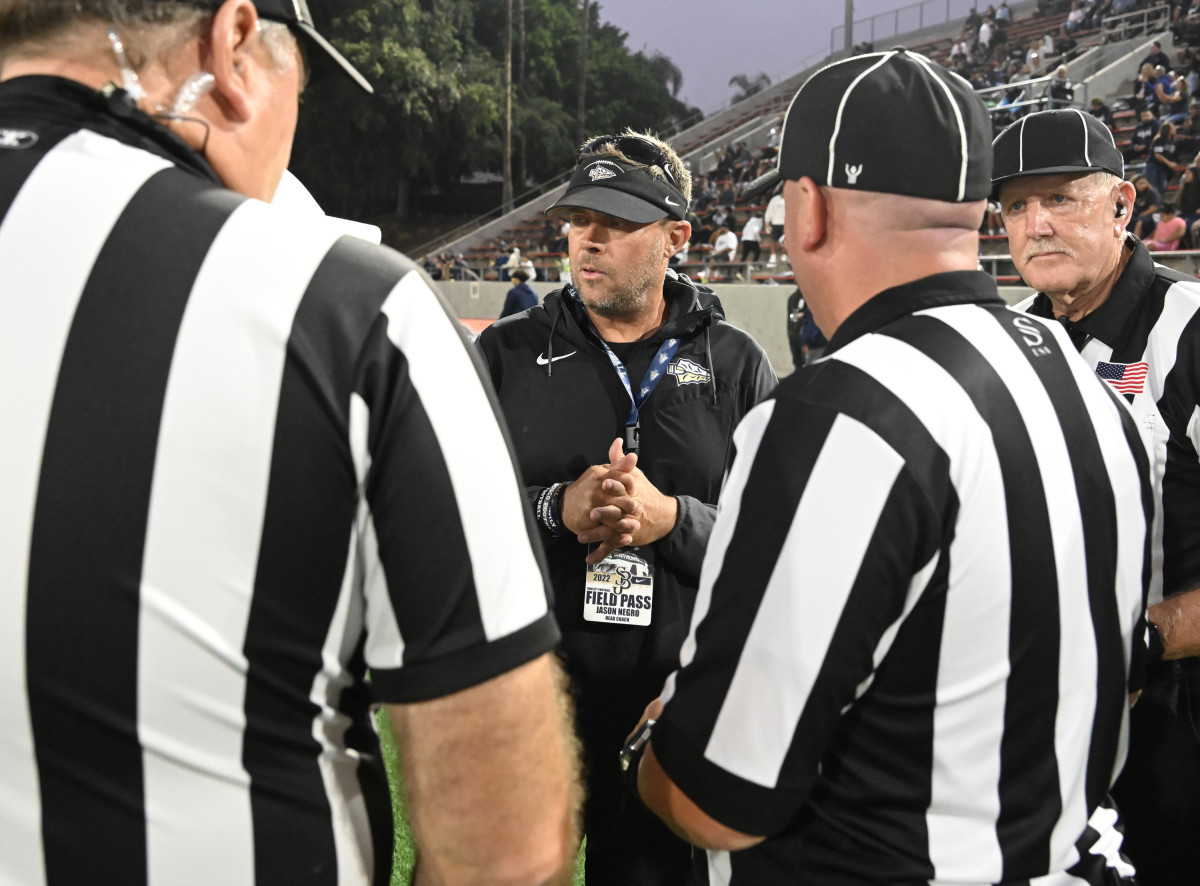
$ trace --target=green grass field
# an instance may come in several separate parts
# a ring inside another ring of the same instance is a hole
[[[394,849],[393,870],[391,882],[392,886],[410,886],[415,859],[415,852],[405,806],[403,785],[400,776],[399,756],[391,726],[384,713],[380,712],[377,716],[382,752],[388,775],[390,791],[397,824]],[[584,852],[581,847],[572,886],[584,886],[583,867]]]

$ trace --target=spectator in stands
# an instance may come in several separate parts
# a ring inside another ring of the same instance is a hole
[[[780,141],[779,126],[772,126],[761,149],[760,156],[764,159],[773,159],[777,154]]]
[[[750,209],[750,216],[744,226],[741,235],[741,261],[747,264],[747,276],[751,270],[750,263],[759,261],[761,257],[761,250],[760,239],[764,223],[761,212],[756,209]]]
[[[1088,111],[1090,114],[1100,120],[1111,132],[1115,127],[1115,121],[1112,110],[1104,101],[1102,97],[1096,97],[1091,100],[1091,105]]]
[[[524,268],[518,267],[510,273],[511,279],[517,284],[508,291],[499,318],[503,318],[526,310],[537,305],[539,300],[536,293],[528,284],[529,274]]]
[[[979,26],[977,33],[977,46],[981,57],[986,57],[986,54],[990,49],[993,33],[993,24],[987,19],[985,19]]]
[[[673,267],[687,263],[690,249],[690,240],[685,240],[683,244],[676,253],[669,258],[668,265]]]
[[[1074,87],[1069,78],[1066,65],[1059,65],[1055,70],[1045,90],[1045,106],[1050,110],[1068,107],[1074,98]]]
[[[1155,223],[1154,214],[1158,212],[1162,199],[1160,193],[1150,185],[1149,181],[1145,175],[1137,175],[1132,179],[1135,189],[1135,199],[1133,209],[1133,219],[1130,226],[1134,234],[1139,237],[1143,236],[1143,232],[1151,230]]]
[[[1161,122],[1168,121],[1174,123],[1181,121],[1186,115],[1186,97],[1180,90],[1180,79],[1172,72],[1164,72],[1163,76],[1158,78],[1155,88],[1155,95],[1158,103],[1157,116]]]
[[[982,20],[976,8],[972,7],[967,14],[965,21],[965,27],[969,29],[977,29],[981,23]]]
[[[988,81],[990,86],[1000,86],[1007,82],[1007,73],[1004,60],[1000,58],[994,58],[992,62],[992,67],[987,76]]]
[[[1146,248],[1152,251],[1172,251],[1180,248],[1179,243],[1186,230],[1186,225],[1184,220],[1176,214],[1175,207],[1169,203],[1162,207],[1159,220],[1150,238],[1145,241]]]
[[[725,205],[717,205],[709,217],[714,228],[719,228],[723,226],[727,226],[731,221],[731,212]]]
[[[1148,63],[1144,63],[1133,83],[1132,104],[1140,112],[1149,110],[1152,114],[1157,111],[1157,98],[1155,92],[1155,88],[1158,82],[1155,72],[1155,67]]]
[[[1158,133],[1151,144],[1147,159],[1145,173],[1152,187],[1161,195],[1165,195],[1171,179],[1186,167],[1177,160],[1178,147],[1175,141],[1175,126],[1169,122],[1163,122],[1160,127]]]
[[[1163,51],[1160,41],[1156,40],[1151,45],[1150,51],[1140,64],[1138,69],[1143,70],[1146,65],[1150,65],[1151,70],[1160,66],[1165,69],[1170,66],[1170,59]]]
[[[764,223],[763,234],[772,238],[771,253],[767,263],[768,267],[776,265],[778,258],[781,244],[785,244],[784,236],[785,204],[783,193],[779,191],[771,197],[767,204],[764,214]]]
[[[558,229],[558,238],[555,243],[552,251],[564,254],[568,254],[568,241],[570,226],[569,218],[564,217],[561,224]]]
[[[996,9],[995,18],[996,22],[1008,24],[1012,22],[1012,12],[1008,5],[1007,0],[1002,0],[1000,6]]]
[[[727,226],[722,225],[715,230],[710,239],[710,243],[713,248],[707,260],[711,263],[732,263],[737,260],[738,238]]]
[[[1067,33],[1073,34],[1081,29],[1084,20],[1086,16],[1086,11],[1081,3],[1077,2],[1072,4],[1066,20],[1063,26]]]
[[[1148,156],[1150,145],[1154,139],[1157,129],[1156,118],[1150,109],[1145,109],[1140,112],[1140,118],[1129,145],[1124,152],[1126,163],[1138,160],[1143,160]]]
[[[1196,151],[1200,150],[1200,104],[1193,100],[1189,105],[1187,117],[1176,126],[1176,141],[1179,148],[1179,155],[1184,157],[1193,155]]]
[[[1003,222],[1000,204],[994,200],[989,199],[985,211],[983,224],[981,228],[981,234],[984,230],[988,236],[1007,235]]]
[[[1178,202],[1178,210],[1187,227],[1182,247],[1196,249],[1200,241],[1200,152],[1193,159],[1192,164],[1183,172]]]

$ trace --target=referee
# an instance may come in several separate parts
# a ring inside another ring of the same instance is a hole
[[[1125,822],[1127,852],[1137,866],[1142,886],[1194,886],[1200,882],[1200,856],[1192,843],[1200,827],[1200,670],[1197,660],[1171,661],[1200,653],[1200,547],[1200,428],[1196,418],[1200,395],[1200,280],[1155,264],[1143,243],[1127,231],[1136,192],[1123,178],[1123,161],[1107,128],[1092,116],[1071,110],[1035,113],[1005,130],[996,140],[994,173],[1014,263],[1026,282],[1040,292],[1020,307],[1037,316],[1057,319],[1094,371],[1129,402],[1152,457],[1156,507],[1152,545],[1153,569],[1149,594],[1150,647],[1161,660],[1150,666],[1146,689],[1132,713],[1128,764],[1114,791]]]
[[[390,882],[395,825],[372,710],[384,703],[404,754],[408,803],[420,855],[417,883],[548,883],[567,877],[574,861],[572,745],[548,652],[559,640],[502,425],[455,324],[423,275],[400,254],[345,237],[326,222],[266,205],[286,168],[305,73],[297,36],[365,82],[315,31],[303,0],[6,0],[0,4],[0,682],[0,882],[25,886],[199,884],[368,886]]]
[[[640,729],[623,756],[648,806],[706,853],[697,862],[708,883],[765,884],[960,883],[1111,883],[1131,870],[1120,859],[1079,850],[1103,835],[1111,846],[1114,813],[1098,808],[1120,766],[1137,626],[1143,610],[1145,538],[1152,511],[1147,461],[1134,420],[1113,393],[1095,380],[1058,327],[1005,309],[989,276],[977,271],[977,232],[990,188],[990,118],[967,82],[918,55],[895,49],[836,62],[810,78],[791,102],[775,178],[785,179],[789,257],[817,322],[831,337],[826,357],[782,382],[774,398],[751,412],[734,433],[737,449],[706,558],[692,628],[647,744]]]

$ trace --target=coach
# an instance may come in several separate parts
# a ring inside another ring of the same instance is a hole
[[[316,32],[303,0],[8,0],[0,5],[0,386],[0,801],[0,882],[29,885],[182,883],[282,885],[387,883],[395,826],[372,711],[383,702],[402,748],[422,883],[559,883],[574,868],[572,743],[548,650],[559,640],[501,422],[455,324],[416,266],[395,252],[340,236],[338,226],[268,206],[288,162],[305,74],[298,38],[366,83]]]
[[[624,757],[648,806],[708,853],[699,859],[710,883],[793,884],[1060,882],[1066,871],[1093,885],[1121,875],[1121,861],[1083,851],[1116,817],[1097,810],[1119,766],[1134,639],[1144,603],[1143,550],[1152,510],[1145,457],[1133,419],[1085,367],[1055,324],[1009,311],[978,264],[978,232],[990,186],[989,116],[967,82],[917,54],[896,50],[853,57],[822,69],[801,87],[789,109],[776,177],[785,180],[788,252],[808,304],[831,342],[824,358],[781,383],[774,398],[751,412],[734,433],[737,450],[708,552],[691,633],[663,693],[661,718],[633,742]]]
[[[565,194],[554,206],[568,217],[572,285],[549,294],[541,306],[491,325],[478,339],[505,414],[526,483],[531,511],[542,526],[568,667],[576,695],[588,777],[585,822],[588,882],[597,886],[677,886],[686,872],[690,850],[636,803],[629,802],[611,766],[627,731],[673,667],[687,629],[721,482],[732,453],[729,437],[735,424],[776,384],[767,356],[751,337],[727,323],[714,294],[667,268],[668,259],[689,237],[690,175],[670,146],[654,137],[629,132],[592,139],[584,146]]]
[[[1167,660],[1200,653],[1200,593],[1190,593],[1200,582],[1200,433],[1196,417],[1200,396],[1200,280],[1154,264],[1144,244],[1126,231],[1136,192],[1123,178],[1123,161],[1107,128],[1089,115],[1065,110],[1029,115],[996,138],[994,175],[1015,266],[1037,295],[1021,306],[1032,315],[1059,320],[1089,365],[1130,403],[1151,453],[1156,502],[1148,615],[1152,650]],[[1144,886],[1200,883],[1200,857],[1191,841],[1200,829],[1200,745],[1195,730],[1200,723],[1200,663],[1192,660],[1156,664],[1131,718],[1129,760],[1114,793],[1126,822],[1126,847]]]

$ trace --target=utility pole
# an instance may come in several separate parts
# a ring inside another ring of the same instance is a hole
[[[504,141],[502,179],[502,197],[503,209],[506,214],[514,209],[512,171],[512,96],[513,86],[512,69],[513,17],[512,0],[506,0],[507,20],[504,70],[505,104]]]
[[[853,0],[845,0],[844,11],[844,51],[848,57],[852,52],[853,40],[854,6]]]
[[[577,145],[582,145],[586,138],[586,94],[588,59],[588,51],[590,16],[590,5],[589,0],[582,0],[581,17],[581,30],[579,84],[577,112]]]

